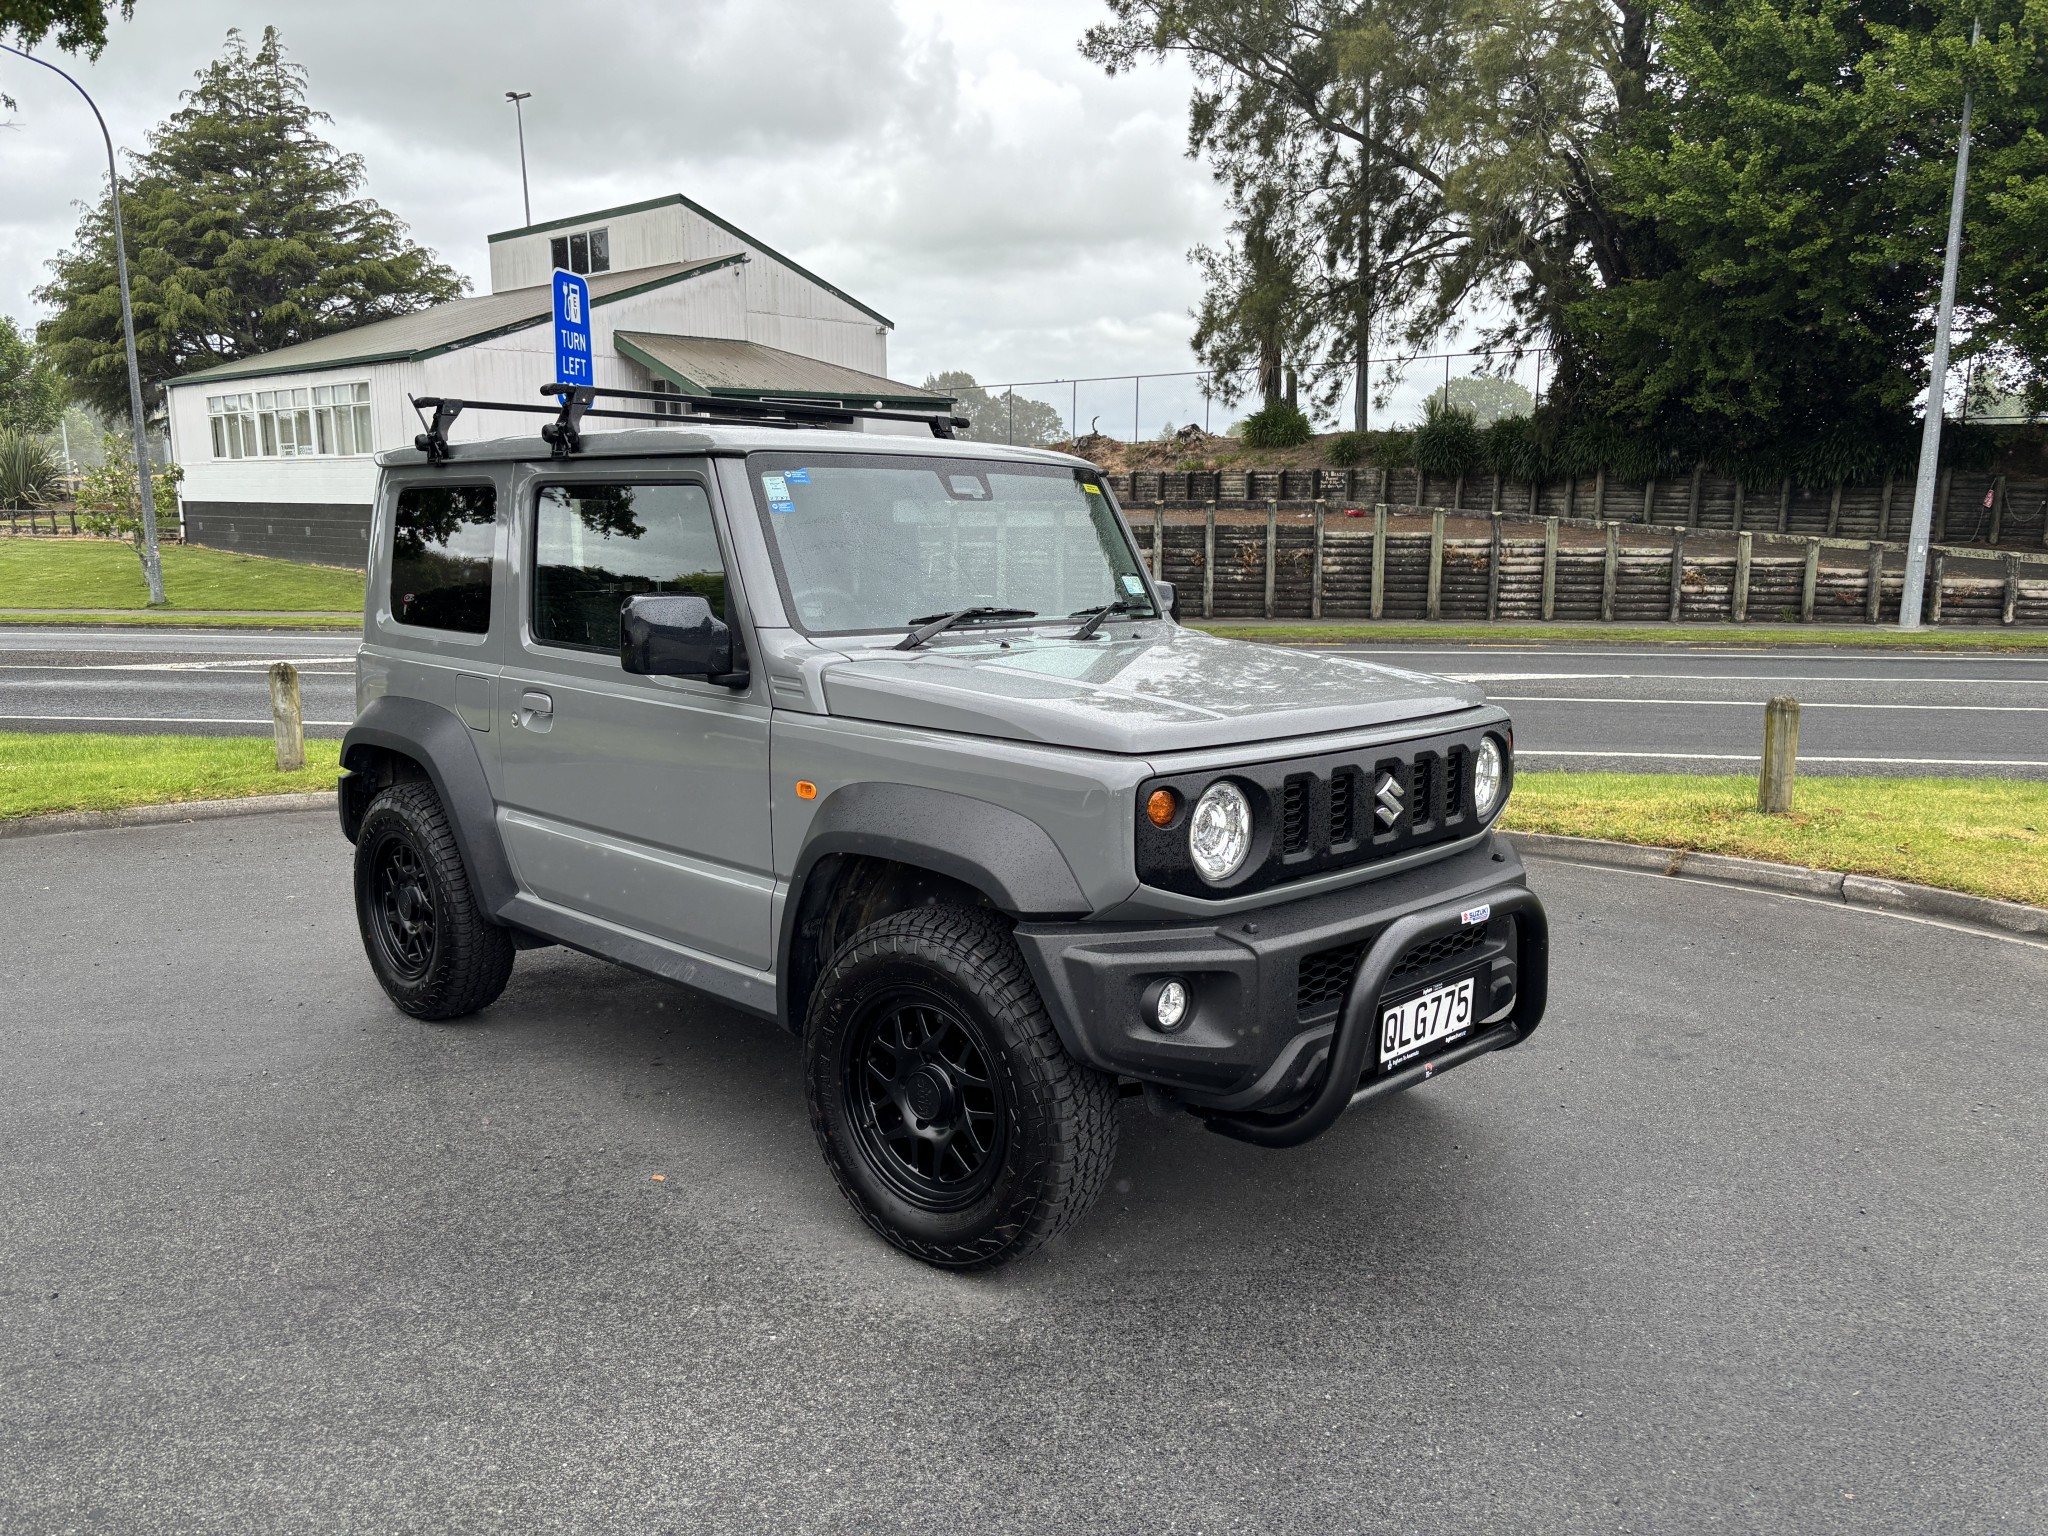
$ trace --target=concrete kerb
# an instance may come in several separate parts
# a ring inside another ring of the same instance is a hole
[[[1694,851],[1546,834],[1506,833],[1522,854],[1674,876],[1679,875],[1981,926],[2048,939],[2048,909],[1979,897],[1916,884]],[[165,825],[272,813],[333,810],[336,800],[331,790],[163,804],[108,811],[64,812],[0,821],[0,839],[126,827]]]
[[[1549,834],[1508,833],[1509,841],[1526,856],[1566,859],[1582,863],[1709,880],[1956,922],[2048,939],[2048,908],[1973,896],[1922,885],[1715,854]]]
[[[0,839],[116,828],[174,824],[282,812],[334,810],[337,802],[332,790],[167,803],[104,811],[59,812],[0,821]]]

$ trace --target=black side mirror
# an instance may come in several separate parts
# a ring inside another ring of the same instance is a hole
[[[1154,578],[1152,584],[1164,611],[1174,619],[1179,620],[1179,614],[1176,590],[1174,584],[1162,579]]]
[[[736,689],[747,687],[750,675],[740,660],[733,630],[714,616],[706,599],[695,595],[642,594],[628,598],[622,608],[620,653],[623,670],[634,674],[704,678],[715,684]]]

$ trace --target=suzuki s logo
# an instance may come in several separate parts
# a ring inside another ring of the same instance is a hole
[[[1376,786],[1375,797],[1378,803],[1376,815],[1384,827],[1391,828],[1398,822],[1404,809],[1405,795],[1400,783],[1392,773],[1383,771]]]

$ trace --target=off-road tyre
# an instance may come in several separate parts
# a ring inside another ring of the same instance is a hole
[[[516,953],[510,932],[484,917],[443,808],[430,783],[411,781],[386,787],[374,797],[357,832],[354,874],[356,909],[365,950],[376,977],[396,1006],[414,1017],[442,1022],[474,1014],[496,1000],[509,980]]]
[[[934,1266],[958,1270],[989,1269],[1022,1256],[1072,1225],[1090,1208],[1109,1176],[1118,1143],[1118,1092],[1113,1079],[1070,1058],[1061,1044],[1007,925],[995,914],[961,907],[925,907],[883,918],[858,932],[831,958],[812,996],[804,1036],[808,1104],[814,1132],[835,1181],[865,1222],[891,1245]],[[930,1171],[915,1165],[935,1143],[910,1124],[918,1107],[932,1109],[931,1136],[955,1126]],[[922,1018],[945,1025],[914,1046]]]

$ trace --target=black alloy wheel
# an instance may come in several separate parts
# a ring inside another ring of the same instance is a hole
[[[369,852],[371,895],[376,919],[374,933],[394,976],[413,981],[425,976],[433,959],[436,936],[436,918],[433,890],[423,858],[396,828],[384,832]]]
[[[809,999],[804,1037],[807,1094],[814,1131],[832,1176],[864,1222],[893,1246],[931,1265],[956,1270],[986,1269],[1016,1259],[1066,1230],[1088,1210],[1109,1176],[1117,1145],[1119,1102],[1115,1080],[1066,1054],[1004,917],[985,909],[926,905],[875,920],[838,947]]]
[[[496,1000],[508,982],[516,954],[510,931],[489,919],[472,885],[449,819],[430,783],[408,780],[385,787],[372,800],[357,831],[354,876],[357,915],[367,960],[387,995],[404,1012],[423,1019],[448,1020],[473,1014]]]
[[[984,1194],[999,1167],[1006,1126],[988,1053],[971,1021],[938,994],[910,987],[878,996],[863,1010],[845,1054],[846,1095],[860,1149],[876,1173],[906,1202],[932,1213],[957,1210]]]

